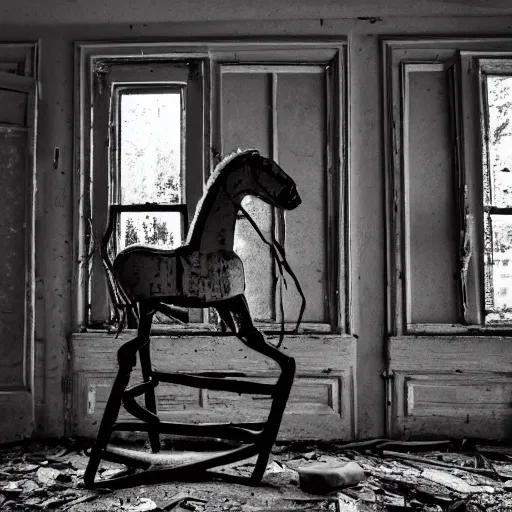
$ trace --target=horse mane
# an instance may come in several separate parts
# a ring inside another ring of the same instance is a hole
[[[237,149],[225,156],[215,167],[208,179],[204,189],[203,194],[196,207],[194,216],[189,226],[186,243],[188,244],[199,214],[202,208],[204,200],[207,195],[207,193],[214,185],[224,173],[231,170],[231,164],[237,159],[257,150],[253,149]]]
[[[206,184],[205,191],[209,189],[217,180],[230,165],[233,161],[245,155],[258,150],[252,149],[247,149],[243,150],[239,148],[225,156],[216,166],[214,170],[211,174]]]

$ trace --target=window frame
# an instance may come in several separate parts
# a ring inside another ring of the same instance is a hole
[[[331,189],[338,200],[326,203],[327,212],[326,222],[330,243],[326,261],[327,283],[334,298],[329,308],[329,326],[316,325],[304,326],[301,332],[348,332],[350,328],[348,310],[348,198],[347,194],[348,172],[347,148],[348,144],[347,67],[346,40],[328,39],[286,40],[267,41],[233,40],[202,42],[138,43],[110,43],[102,44],[77,42],[75,46],[76,64],[76,89],[77,93],[76,110],[75,143],[76,150],[75,159],[79,178],[74,185],[79,215],[75,215],[76,257],[75,281],[77,285],[74,328],[87,331],[87,308],[88,300],[86,291],[88,276],[87,265],[91,254],[86,242],[87,221],[91,208],[87,185],[91,182],[91,159],[87,128],[90,124],[91,112],[86,108],[93,88],[91,73],[98,62],[115,59],[124,60],[145,58],[153,61],[199,59],[204,62],[203,113],[203,123],[201,129],[203,143],[202,160],[204,181],[216,163],[214,150],[221,147],[219,87],[221,65],[286,65],[323,64],[333,76],[329,86],[334,99],[332,109],[328,119],[333,132],[338,137],[329,141],[329,158],[328,177]],[[204,329],[204,325],[184,329],[196,332]],[[261,326],[266,330],[275,330],[276,326]],[[189,211],[189,220],[195,213]]]
[[[108,220],[108,206],[117,201],[115,184],[118,171],[118,142],[119,124],[118,107],[120,87],[186,87],[186,104],[184,108],[189,111],[189,121],[185,127],[185,139],[186,155],[183,155],[197,175],[195,179],[186,180],[184,193],[188,211],[188,218],[193,216],[194,207],[202,193],[202,180],[204,176],[203,137],[196,137],[193,132],[198,124],[204,126],[202,106],[204,92],[203,81],[204,59],[143,59],[130,59],[100,56],[91,63],[90,76],[92,82],[90,86],[91,123],[90,148],[90,194],[88,198],[89,211],[85,228],[86,243],[90,257],[84,270],[87,287],[85,291],[86,310],[83,314],[83,326],[102,328],[108,322],[110,307],[106,281],[101,261],[99,248]],[[199,73],[199,80],[191,79],[191,72]],[[197,315],[193,315],[194,322],[198,320]],[[188,226],[188,219],[181,223]],[[198,162],[197,154],[201,157]],[[100,171],[107,168],[107,172]],[[185,177],[187,171],[183,169]]]
[[[189,218],[187,205],[186,182],[186,85],[182,83],[162,83],[151,84],[143,83],[132,84],[122,83],[113,85],[111,104],[111,120],[114,130],[110,159],[112,163],[109,181],[111,188],[110,204],[116,207],[110,206],[109,225],[121,220],[122,213],[176,212],[180,214],[181,234],[181,243],[184,243],[189,223]],[[122,140],[121,126],[122,122],[121,113],[121,102],[124,94],[157,94],[159,90],[170,90],[178,90],[180,97],[181,110],[180,129],[180,201],[173,203],[158,202],[136,203],[126,203],[122,201],[120,184],[122,169],[121,162]],[[118,252],[117,224],[111,236],[111,245],[115,252]]]
[[[512,323],[504,324],[485,323],[484,293],[483,202],[483,165],[482,142],[483,138],[482,85],[482,71],[489,70],[490,59],[496,62],[512,58],[512,38],[467,38],[448,37],[444,38],[382,38],[383,70],[384,137],[386,156],[386,206],[388,251],[387,260],[388,289],[387,294],[387,328],[389,336],[420,335],[511,335]],[[405,255],[407,250],[405,233],[404,172],[403,139],[404,127],[403,108],[405,100],[404,69],[407,65],[444,65],[450,77],[449,91],[451,95],[450,103],[453,137],[454,179],[457,188],[455,229],[461,234],[458,244],[457,262],[460,270],[458,296],[460,310],[459,321],[451,323],[412,323],[408,314],[407,271]],[[465,254],[464,240],[469,243],[470,250]],[[462,269],[465,263],[467,267],[464,279]]]
[[[489,146],[489,116],[488,87],[487,78],[490,76],[505,76],[512,77],[512,53],[508,59],[501,56],[496,58],[477,58],[480,94],[481,143],[482,149],[482,182],[486,181],[485,180],[484,174],[489,174],[491,166]],[[490,321],[486,322],[486,316],[488,312],[485,306],[485,301],[486,285],[485,281],[487,272],[485,260],[486,256],[485,247],[485,238],[484,227],[482,227],[482,259],[484,266],[483,270],[484,292],[483,316],[485,325],[496,328],[512,328],[512,317],[507,321]],[[495,204],[485,205],[486,201],[483,198],[483,214],[489,216],[489,222],[493,215],[512,215],[512,206],[506,207],[493,206]],[[509,307],[508,314],[510,315],[511,309]],[[481,222],[484,224],[485,220]]]
[[[110,202],[122,204],[121,195],[121,190],[116,186],[120,181],[122,169],[121,168],[121,152],[122,148],[121,131],[121,107],[122,97],[126,94],[130,95],[137,94],[157,94],[159,90],[170,90],[174,89],[179,90],[181,106],[180,161],[180,175],[181,196],[179,204],[184,204],[183,199],[186,199],[186,106],[186,86],[183,84],[168,84],[162,85],[158,84],[150,85],[146,84],[136,85],[119,84],[114,86],[112,118],[115,118],[115,150],[117,154],[115,156],[115,168],[111,170],[115,173],[115,177],[111,175],[111,181],[114,185],[112,190],[113,194]]]
[[[489,73],[496,74],[507,69],[512,70],[512,39],[503,39],[498,42],[490,40],[477,49],[460,52],[463,120],[460,128],[461,138],[466,156],[463,172],[468,194],[464,207],[473,215],[471,221],[472,226],[468,226],[473,242],[470,265],[472,266],[474,278],[468,299],[468,314],[466,318],[467,330],[471,332],[481,332],[486,334],[507,335],[512,334],[512,320],[508,322],[486,322],[485,299],[485,253],[484,214],[486,210],[484,203],[484,180],[483,175],[486,169],[488,154],[488,149],[486,144],[487,130],[486,92],[485,75]],[[504,66],[507,60],[509,64]]]

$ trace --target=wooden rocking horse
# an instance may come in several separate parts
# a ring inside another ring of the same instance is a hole
[[[112,264],[105,257],[117,300],[138,306],[138,335],[123,345],[118,352],[119,369],[112,388],[84,477],[87,487],[102,485],[112,488],[190,478],[203,471],[258,455],[249,483],[258,484],[263,476],[273,444],[276,438],[295,374],[295,361],[267,342],[263,334],[254,326],[245,296],[245,281],[242,261],[233,250],[235,221],[245,195],[253,195],[278,208],[292,210],[301,203],[294,181],[272,160],[262,156],[255,150],[235,152],[221,161],[211,176],[190,227],[185,245],[173,250],[164,250],[138,245],[128,247],[119,253]],[[179,316],[181,309],[190,307],[214,307],[223,321],[246,346],[274,360],[279,365],[281,373],[275,385],[186,373],[166,373],[153,370],[150,358],[150,334],[153,315],[159,311],[171,316]],[[157,414],[155,388],[160,382],[171,383],[200,388],[271,396],[273,401],[266,422],[201,424],[161,422]],[[139,431],[148,433],[153,454],[160,451],[159,434],[200,436],[240,442],[242,446],[193,462],[151,470],[151,453],[141,459],[127,451],[108,444],[113,431]],[[97,482],[95,478],[101,460],[120,462],[146,471]],[[128,388],[131,373],[139,353],[143,382]],[[121,403],[138,421],[117,421]],[[279,267],[287,266],[283,251],[280,247],[281,257],[277,259]],[[109,239],[113,229],[111,216],[104,242]],[[145,407],[138,404],[134,398],[143,395],[145,399]],[[269,244],[276,258],[275,244]],[[297,326],[305,306],[304,296],[303,303]]]

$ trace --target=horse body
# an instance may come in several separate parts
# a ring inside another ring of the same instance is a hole
[[[131,246],[119,254],[114,263],[114,273],[117,280],[122,283],[124,291],[134,303],[150,299],[186,307],[205,307],[209,304],[244,294],[245,290],[245,281],[243,263],[234,251],[218,250],[214,252],[204,253],[200,251],[191,251],[187,245],[173,251],[150,249],[142,246]]]
[[[153,300],[186,307],[204,307],[245,293],[245,280],[243,263],[233,250],[236,216],[243,198],[250,193],[278,206],[291,209],[301,203],[293,182],[273,161],[259,155],[258,151],[247,151],[234,154],[219,165],[207,184],[206,192],[198,205],[185,244],[175,250],[162,250],[140,245],[130,246],[119,253],[113,263],[114,274],[118,285],[133,302]]]

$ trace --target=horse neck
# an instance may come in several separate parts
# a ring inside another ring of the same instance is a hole
[[[214,252],[221,250],[229,251],[233,251],[235,223],[238,207],[218,183],[211,186],[200,204],[189,233],[187,244],[191,250],[198,251],[205,253]]]

